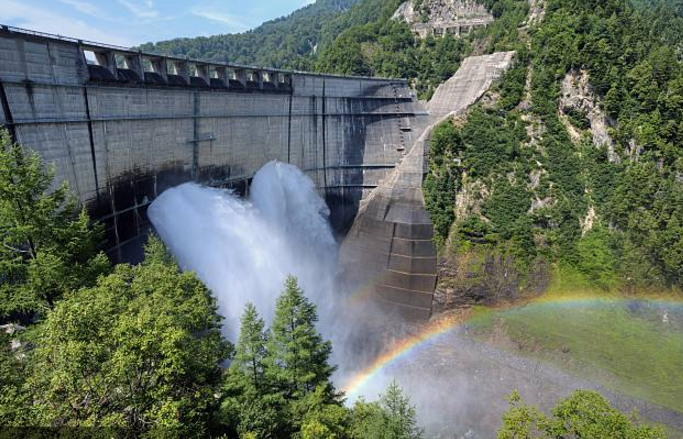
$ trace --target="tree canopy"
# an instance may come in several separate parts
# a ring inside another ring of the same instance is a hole
[[[27,151],[12,141],[8,131],[0,128],[0,323],[5,321],[30,318],[37,312],[46,312],[67,292],[80,286],[93,284],[97,276],[108,271],[108,260],[99,250],[102,240],[102,227],[92,224],[88,215],[70,194],[67,183],[62,183],[54,189],[54,170],[50,167],[46,172],[42,159],[37,153]]]

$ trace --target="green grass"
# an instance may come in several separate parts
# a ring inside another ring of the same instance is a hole
[[[482,337],[490,332],[496,323],[502,323],[507,334],[524,353],[544,359],[595,381],[607,388],[641,399],[649,400],[671,409],[683,412],[683,332],[674,331],[654,313],[636,318],[620,303],[606,299],[592,304],[535,304],[511,310],[490,312],[478,311],[475,326]]]

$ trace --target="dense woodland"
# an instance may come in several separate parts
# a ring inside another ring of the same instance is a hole
[[[409,77],[422,98],[428,98],[468,54],[516,49],[516,62],[490,96],[459,120],[445,123],[432,132],[430,171],[423,187],[441,251],[476,251],[511,255],[521,273],[542,260],[599,288],[681,287],[683,279],[683,3],[679,0],[547,0],[544,22],[528,23],[529,3],[525,0],[482,0],[498,19],[491,27],[467,37],[416,40],[407,25],[390,19],[400,0],[322,0],[286,18],[268,23],[246,34],[162,42],[142,49],[215,60],[318,70],[339,73]],[[2,130],[0,162],[0,324],[11,324],[12,333],[0,333],[0,437],[7,430],[11,437],[47,428],[85,437],[187,437],[345,439],[413,439],[425,437],[409,399],[393,384],[376,403],[362,400],[350,406],[332,382],[331,345],[316,332],[317,312],[293,278],[287,279],[277,303],[275,319],[269,329],[252,305],[244,310],[239,338],[232,343],[223,337],[215,298],[193,273],[183,273],[158,239],[149,239],[144,264],[111,266],[102,249],[102,231],[72,198],[66,185],[51,191],[53,175],[37,155],[25,151]],[[642,425],[611,408],[605,399],[593,392],[576,392],[546,415],[512,395],[511,408],[502,421],[499,439],[584,437],[650,439],[666,437],[661,430]],[[609,121],[616,161],[605,146],[594,145],[589,122],[581,111],[560,112],[561,84],[568,72],[587,71],[592,87]],[[472,194],[471,209],[458,213],[455,199],[466,191]],[[585,225],[591,206],[595,212],[591,228]],[[578,141],[568,130],[580,132]]]
[[[604,288],[680,287],[683,283],[683,148],[683,70],[680,65],[683,52],[681,2],[578,1],[548,0],[544,22],[496,43],[492,35],[490,49],[516,49],[517,61],[497,89],[495,103],[477,105],[464,120],[441,125],[433,135],[431,170],[425,184],[426,199],[442,246],[463,250],[474,248],[514,256],[521,271],[542,259],[592,285]],[[587,71],[591,88],[606,115],[616,157],[611,156],[607,145],[596,145],[591,137],[590,122],[580,109],[559,112],[560,85],[568,72]],[[455,209],[457,193],[473,193],[477,207],[456,218]],[[503,16],[511,14],[516,2],[505,0],[492,3]],[[568,129],[580,133],[580,138],[571,138]]]
[[[286,17],[267,22],[252,30],[241,34],[231,34],[192,38],[180,38],[168,41],[144,44],[139,47],[143,51],[184,56],[218,62],[228,62],[241,64],[303,70],[312,70],[313,65],[311,57],[316,51],[323,39],[334,39],[333,29],[325,26],[340,16],[359,0],[320,0],[297,11]]]

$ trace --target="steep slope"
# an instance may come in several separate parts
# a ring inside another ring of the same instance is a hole
[[[680,18],[672,2],[652,0],[644,10],[628,1],[549,0],[535,4],[536,19],[518,35],[518,59],[500,85],[467,114],[438,128],[438,141],[431,144],[430,171],[423,187],[440,248],[440,281],[437,290],[437,307],[449,308],[467,303],[483,303],[541,292],[550,283],[608,290],[679,289],[683,284],[683,110],[683,73],[679,36]],[[504,10],[510,3],[501,0],[492,4],[493,10]]]
[[[322,37],[323,27],[346,11],[360,0],[319,0],[314,3],[298,10],[286,17],[267,22],[253,30],[239,34],[218,35],[209,37],[184,38],[145,44],[140,47],[144,51],[202,59],[218,62],[228,62],[271,67],[311,70],[312,65],[309,59],[311,54],[315,53]]]
[[[432,225],[427,211],[421,189],[425,166],[425,153],[433,127],[442,121],[465,110],[479,99],[490,87],[494,79],[500,76],[510,65],[514,52],[505,52],[467,58],[455,76],[439,89],[433,100],[429,103],[430,115],[421,126],[410,127],[418,137],[399,166],[392,171],[362,203],[352,229],[342,245],[340,259],[348,281],[358,286],[369,285],[371,295],[382,303],[390,303],[391,311],[413,320],[427,320],[431,316],[433,293],[436,283],[436,252],[433,241]]]

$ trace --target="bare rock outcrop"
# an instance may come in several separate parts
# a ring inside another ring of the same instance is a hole
[[[403,20],[412,25],[414,31],[423,38],[430,34],[437,35],[467,33],[477,28],[484,27],[493,22],[494,18],[483,5],[473,0],[409,0],[401,5],[394,15],[393,19]]]
[[[580,139],[582,126],[577,126],[576,118],[585,119],[577,121],[581,125],[584,121],[592,136],[593,143],[597,146],[607,148],[609,160],[617,163],[621,160],[615,150],[614,143],[609,134],[609,122],[605,114],[600,107],[599,100],[591,89],[587,70],[575,71],[568,72],[563,81],[559,107],[560,115],[571,136],[576,140]]]
[[[545,0],[529,0],[530,9],[529,14],[528,24],[533,25],[542,22],[545,16],[545,8],[546,4]]]

